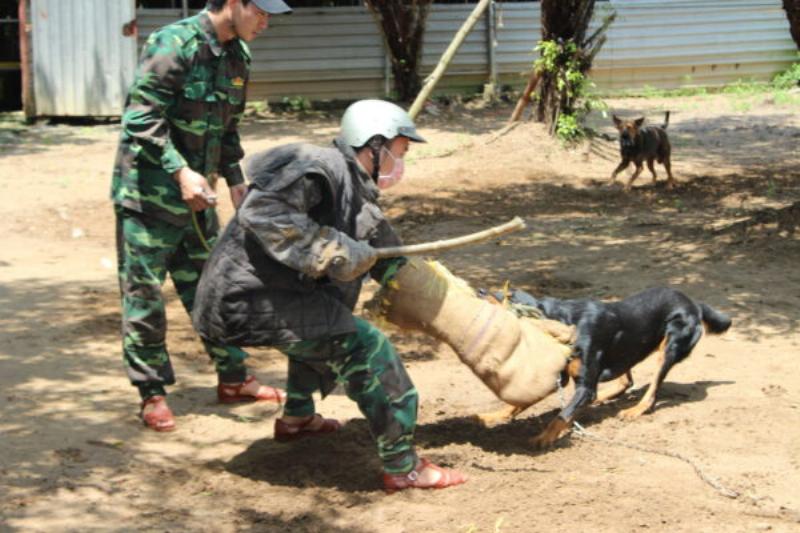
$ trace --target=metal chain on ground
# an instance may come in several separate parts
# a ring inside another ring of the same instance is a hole
[[[690,465],[698,476],[706,483],[724,496],[730,498],[735,499],[739,497],[740,493],[724,486],[715,479],[707,475],[697,463],[697,462],[679,453],[670,451],[660,450],[636,444],[622,442],[597,435],[589,432],[577,422],[573,420],[573,430],[579,437],[624,447],[648,453],[656,454],[674,458],[682,461]],[[562,409],[566,406],[563,387],[560,380],[556,379]]]

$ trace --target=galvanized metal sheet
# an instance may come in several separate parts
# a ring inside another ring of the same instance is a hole
[[[134,37],[122,37],[122,26],[134,18],[134,0],[32,0],[30,18],[32,28],[33,80],[37,116],[112,116],[121,114],[126,93],[132,81],[136,56],[136,41]]]
[[[595,28],[607,10],[614,9],[619,14],[608,35],[608,41],[596,59],[591,76],[601,90],[630,89],[645,87],[673,88],[688,85],[718,86],[741,79],[766,80],[789,65],[797,56],[780,0],[614,0],[596,3]],[[379,30],[371,14],[363,7],[297,8],[291,16],[272,17],[269,30],[250,44],[254,56],[249,97],[275,99],[300,95],[312,99],[345,99],[382,96],[386,93],[388,67]],[[536,57],[533,50],[541,34],[539,2],[497,2],[495,53],[500,84],[523,85]],[[488,17],[481,19],[467,38],[437,87],[437,93],[478,90],[489,78]],[[431,72],[475,4],[433,4],[427,23],[420,72],[424,76]],[[180,10],[139,10],[140,43],[153,29],[180,18]]]

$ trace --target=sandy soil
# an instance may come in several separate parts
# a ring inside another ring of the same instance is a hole
[[[515,285],[539,295],[615,299],[652,285],[671,284],[733,316],[734,327],[723,337],[704,337],[690,358],[670,372],[654,411],[630,423],[614,416],[640,399],[653,369],[647,361],[635,369],[635,390],[616,401],[587,409],[579,418],[588,435],[572,434],[551,451],[533,452],[526,442],[557,413],[559,397],[548,398],[511,423],[489,429],[478,426],[469,416],[501,405],[448,348],[417,335],[391,331],[421,396],[417,444],[426,457],[467,472],[471,480],[461,487],[437,492],[414,491],[387,496],[379,488],[379,464],[366,426],[355,405],[339,390],[319,405],[321,413],[349,420],[342,433],[329,439],[283,445],[271,440],[276,408],[260,405],[229,407],[215,404],[215,374],[169,286],[169,344],[179,379],[170,396],[179,429],[168,436],[144,430],[136,417],[137,396],[126,380],[121,364],[112,211],[107,195],[119,125],[45,125],[22,129],[0,121],[0,454],[0,531],[311,531],[386,532],[421,531],[508,532],[555,531],[800,531],[800,376],[797,370],[800,242],[789,226],[757,225],[744,232],[724,229],[766,208],[780,208],[800,199],[798,99],[715,95],[672,99],[611,100],[613,110],[629,117],[641,112],[658,124],[668,108],[678,189],[670,191],[644,174],[629,194],[607,182],[617,160],[615,143],[603,140],[566,151],[528,122],[497,138],[511,107],[450,106],[419,120],[430,144],[415,147],[408,160],[406,180],[386,195],[386,209],[408,243],[464,234],[522,215],[529,229],[494,242],[440,255],[439,260],[475,286]],[[242,130],[247,154],[292,140],[329,141],[337,121],[328,117],[253,116]],[[275,351],[253,351],[250,366],[264,381],[279,385],[285,381],[285,360]],[[611,121],[597,118],[598,128],[612,135]]]

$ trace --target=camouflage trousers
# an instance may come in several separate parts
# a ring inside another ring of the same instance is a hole
[[[325,396],[333,387],[326,386],[334,380],[343,385],[348,397],[357,403],[366,420],[387,473],[406,473],[416,465],[417,459],[413,444],[413,436],[417,417],[418,395],[397,353],[385,335],[363,319],[354,316],[357,328],[356,333],[312,341],[302,341],[275,347],[289,357],[289,370],[287,384],[287,400],[283,414],[291,416],[307,416],[316,413],[312,394],[319,389]]]
[[[167,325],[164,300],[161,289],[168,272],[185,310],[191,314],[197,286],[203,266],[209,255],[191,223],[184,226],[177,226],[140,213],[116,207],[116,236],[118,271],[122,309],[122,343],[124,364],[131,383],[139,388],[143,398],[157,394],[165,394],[164,385],[175,384],[175,376],[165,342]],[[246,376],[245,359],[248,355],[238,347],[218,345],[203,341],[204,347],[214,363],[221,382],[242,382]],[[208,210],[198,218],[211,246],[215,240],[219,226],[214,210]]]

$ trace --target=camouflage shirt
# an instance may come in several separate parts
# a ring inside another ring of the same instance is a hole
[[[196,15],[166,26],[152,33],[143,48],[135,79],[127,97],[122,123],[122,132],[113,174],[111,196],[116,205],[155,216],[163,220],[177,224],[188,223],[191,210],[182,199],[179,186],[172,176],[180,168],[187,166],[205,176],[212,184],[217,174],[225,178],[229,186],[244,182],[239,162],[243,156],[237,126],[244,110],[245,94],[251,59],[247,45],[238,38],[222,44],[218,40],[207,10]]]

